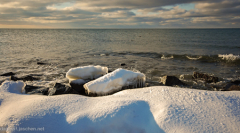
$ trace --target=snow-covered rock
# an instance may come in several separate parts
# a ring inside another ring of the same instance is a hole
[[[115,133],[121,133],[126,132],[137,133],[141,132],[150,133],[190,133],[209,132],[240,133],[240,117],[239,113],[240,107],[240,93],[236,91],[234,92],[211,91],[161,86],[149,87],[142,89],[134,89],[122,91],[109,96],[97,97],[87,97],[79,95],[60,95],[52,97],[48,97],[40,95],[15,94],[24,87],[22,82],[13,82],[5,81],[0,88],[0,132],[6,129],[8,133],[23,132],[27,132],[32,131],[42,133],[57,133],[61,132],[82,133],[96,132]]]
[[[24,89],[26,85],[24,82],[18,81],[17,82],[11,81],[4,81],[1,86],[0,93],[5,92],[20,94],[25,94],[25,89]]]
[[[92,80],[97,78],[108,73],[108,69],[107,67],[95,66],[90,65],[88,66],[73,68],[71,68],[66,74],[66,76],[70,81],[80,79],[88,80]]]
[[[104,95],[109,94],[116,92],[120,90],[124,87],[133,86],[135,86],[135,88],[140,87],[144,87],[145,83],[145,75],[141,73],[123,69],[120,68],[116,70],[101,77],[95,80],[89,82],[84,85],[85,90],[89,93],[88,94]]]

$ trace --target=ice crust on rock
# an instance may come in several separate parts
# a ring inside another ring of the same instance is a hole
[[[66,76],[70,81],[80,79],[87,80],[91,79],[89,80],[95,79],[99,77],[108,73],[108,69],[107,67],[103,67],[98,65],[99,66],[88,65],[90,66],[79,67],[75,68],[71,68],[66,74]]]
[[[144,87],[146,78],[144,74],[143,73],[135,72],[132,71],[119,68],[119,69],[116,70],[101,77],[95,80],[89,82],[85,84],[84,85],[85,90],[90,94],[105,95],[110,94],[116,92],[120,90],[124,87],[133,86],[136,88],[140,87]]]

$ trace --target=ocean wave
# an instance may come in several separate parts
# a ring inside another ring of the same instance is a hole
[[[146,52],[122,52],[118,53],[114,52],[116,53],[109,53],[109,55],[116,56],[120,56],[131,55],[141,57],[153,58],[154,59],[168,60],[172,59],[172,60],[195,61],[203,62],[208,63],[221,63],[232,64],[230,65],[235,64],[235,65],[240,64],[240,55],[226,54],[227,55],[222,54],[212,55],[200,55],[182,54],[176,54],[164,53]]]
[[[223,59],[223,60],[232,61],[240,60],[240,56],[238,55],[229,54],[223,55],[225,54],[220,54],[217,56]]]
[[[202,58],[202,56],[196,56],[198,57],[194,56],[195,57],[190,56],[186,56],[188,59],[193,60],[197,60]]]
[[[169,56],[162,55],[161,59],[165,59],[163,60],[168,59],[173,59],[175,57],[173,55]]]

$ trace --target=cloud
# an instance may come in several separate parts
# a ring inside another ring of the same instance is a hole
[[[0,7],[0,26],[3,27],[6,25],[6,27],[16,27],[16,25],[30,27],[42,27],[65,28],[150,28],[166,28],[164,27],[173,28],[181,28],[194,27],[198,28],[203,27],[240,27],[239,17],[240,19],[240,0],[180,0],[173,0],[169,1],[163,0],[113,0],[112,1],[106,0],[63,0],[22,0],[17,2],[14,0],[1,0]],[[181,8],[180,4],[195,4],[195,9],[188,10]]]

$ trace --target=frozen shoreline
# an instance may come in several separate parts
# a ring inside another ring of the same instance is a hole
[[[10,130],[25,127],[31,127],[35,128],[40,127],[44,127],[44,132],[185,132],[240,132],[240,118],[239,114],[240,104],[240,93],[235,91],[228,92],[199,90],[162,86],[151,87],[121,91],[112,95],[100,97],[89,97],[71,94],[54,96],[30,95],[20,93],[23,86],[21,82],[12,82],[5,81],[0,88],[0,109],[1,113],[0,118],[1,127],[8,127],[10,132],[17,132],[17,130]]]

